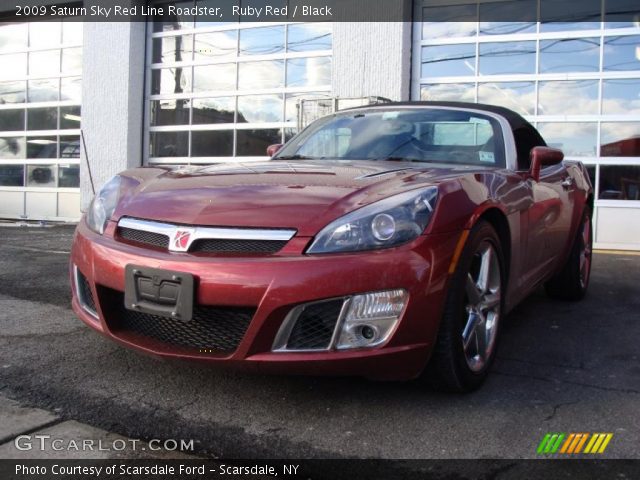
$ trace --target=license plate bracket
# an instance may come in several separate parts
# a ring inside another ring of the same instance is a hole
[[[143,313],[169,318],[186,322],[191,320],[193,315],[194,291],[194,276],[187,273],[128,264],[125,268],[125,286],[124,305],[126,309]]]

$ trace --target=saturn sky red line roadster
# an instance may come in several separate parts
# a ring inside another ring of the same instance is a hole
[[[107,182],[95,197],[76,231],[70,263],[74,311],[86,324],[118,343],[155,356],[237,366],[261,372],[342,375],[401,380],[425,378],[450,391],[469,391],[479,386],[491,368],[505,314],[542,284],[552,297],[578,301],[587,291],[591,265],[593,189],[583,164],[564,160],[561,151],[547,147],[539,133],[519,115],[501,107],[450,102],[389,103],[343,111],[315,121],[286,144],[269,147],[270,161],[170,168],[154,167],[128,169]]]

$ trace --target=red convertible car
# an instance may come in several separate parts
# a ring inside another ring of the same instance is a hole
[[[548,147],[537,131],[518,114],[500,107],[450,102],[391,103],[343,111],[316,121],[283,146],[270,146],[270,161],[169,168],[135,168],[116,175],[99,191],[76,231],[70,265],[75,313],[89,326],[121,344],[158,357],[233,365],[261,372],[363,376],[378,379],[425,378],[450,391],[469,391],[479,386],[491,368],[505,315],[542,283],[552,297],[573,300],[583,298],[590,278],[593,189],[585,168],[580,162],[564,161],[562,152]]]

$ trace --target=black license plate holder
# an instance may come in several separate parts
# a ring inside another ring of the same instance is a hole
[[[182,272],[132,265],[125,266],[125,286],[124,305],[126,309],[138,312],[169,318],[186,322],[191,320],[193,315],[194,292],[194,275]]]

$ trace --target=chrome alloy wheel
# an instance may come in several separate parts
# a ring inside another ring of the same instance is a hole
[[[482,370],[490,358],[494,348],[501,311],[501,270],[498,256],[494,247],[489,241],[484,241],[478,248],[473,258],[466,282],[466,307],[467,321],[462,333],[462,344],[467,363],[471,371],[478,372]]]
[[[580,282],[582,289],[586,288],[589,279],[591,262],[592,252],[591,229],[591,223],[590,218],[586,218],[583,223],[580,241],[579,267],[580,271]]]

